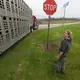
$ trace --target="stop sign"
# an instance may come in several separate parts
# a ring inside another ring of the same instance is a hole
[[[43,4],[43,8],[44,12],[48,15],[52,15],[56,12],[57,6],[56,2],[53,0],[46,0]]]

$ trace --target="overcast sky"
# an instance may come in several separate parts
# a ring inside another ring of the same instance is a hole
[[[67,8],[66,13],[66,17],[72,17],[70,18],[74,17],[73,18],[75,17],[80,18],[80,0],[59,0],[55,0],[58,6],[57,11],[52,17],[62,17],[63,15],[63,9],[64,11],[63,4],[66,3],[68,1],[70,2],[68,7]],[[44,13],[43,8],[43,2],[47,1],[45,0],[24,0],[29,6],[33,11],[33,14],[39,18],[44,18],[48,16]]]

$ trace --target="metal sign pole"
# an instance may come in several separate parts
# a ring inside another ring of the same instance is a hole
[[[49,18],[48,21],[48,30],[47,41],[47,50],[49,47],[49,39],[50,27],[50,15],[47,17]]]
[[[64,23],[66,11],[66,7],[65,6],[64,11],[63,21],[62,28],[62,32],[64,32],[64,28],[63,30],[64,26]]]

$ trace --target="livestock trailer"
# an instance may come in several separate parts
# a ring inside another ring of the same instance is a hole
[[[9,48],[25,36],[30,32],[30,26],[34,25],[33,24],[32,15],[32,11],[26,3],[22,0],[0,0],[0,54]]]

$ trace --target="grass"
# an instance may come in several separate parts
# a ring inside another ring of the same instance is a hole
[[[0,56],[0,80],[79,80],[80,78],[80,24],[76,24],[78,25],[71,25],[71,28],[69,25],[65,27],[64,26],[64,31],[68,29],[70,29],[73,33],[73,42],[71,50],[70,50],[66,64],[66,73],[65,75],[59,74],[56,73],[56,63],[57,59],[56,57],[58,53],[58,49],[57,51],[47,51],[41,50],[40,46],[42,46],[40,45],[46,42],[47,33],[47,29],[35,31],[27,36],[15,45],[5,52],[5,55]],[[58,39],[62,38],[62,28],[60,27],[56,27],[58,28],[52,28],[50,31],[50,41],[51,41],[55,44],[59,46],[60,44],[60,40]]]

